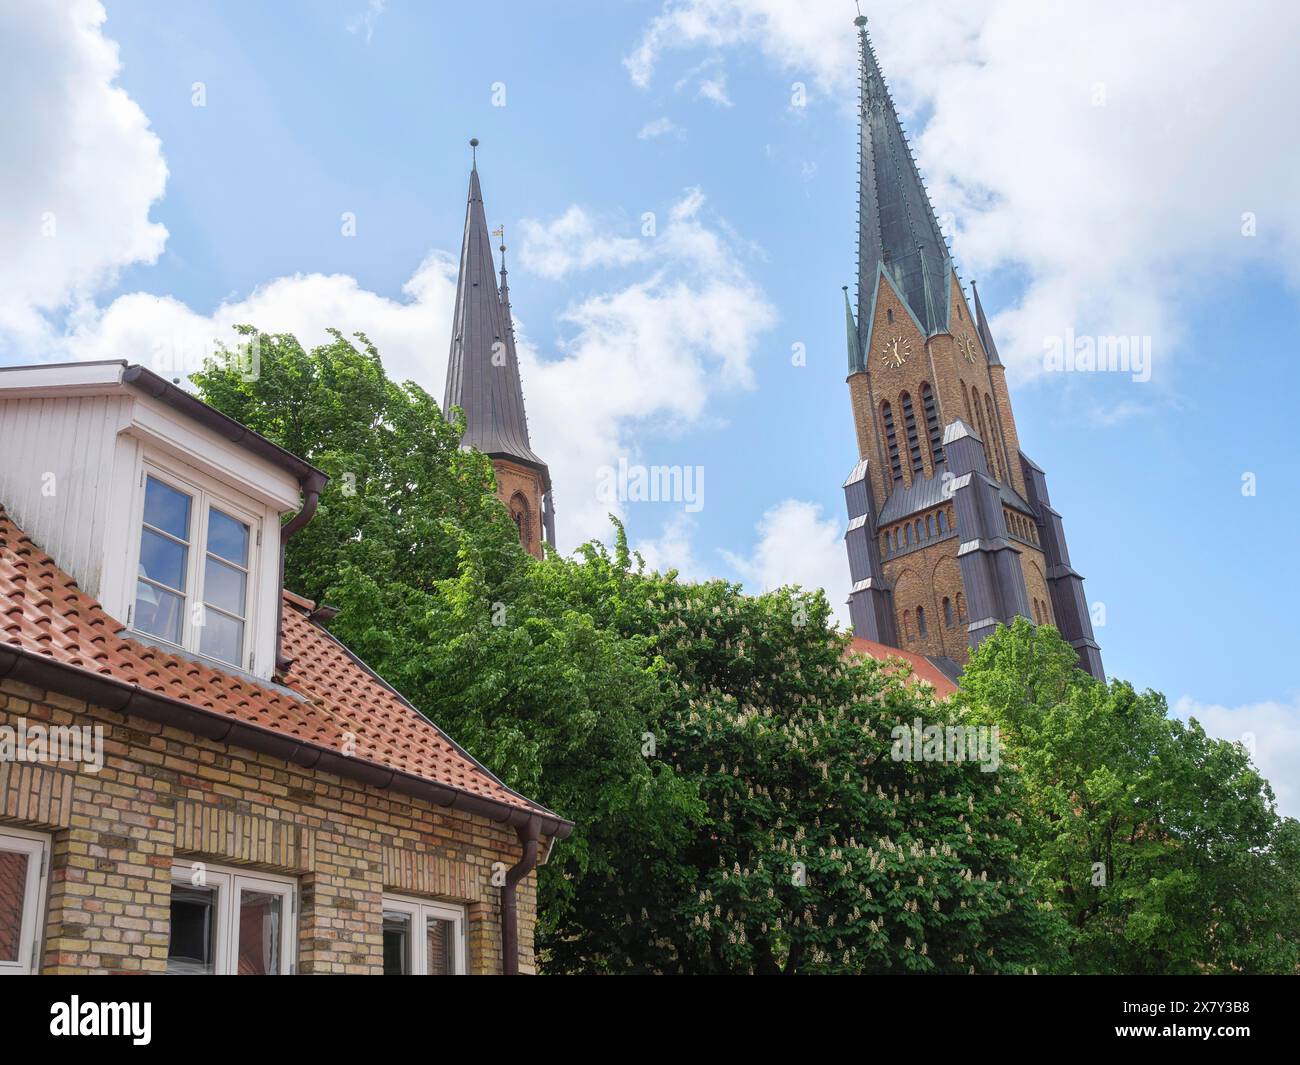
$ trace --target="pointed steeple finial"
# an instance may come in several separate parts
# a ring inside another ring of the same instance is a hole
[[[973,278],[971,282],[975,306],[977,332],[984,348],[990,365],[997,366],[1002,366],[979,296],[976,282]]]
[[[502,242],[498,247],[502,257],[500,273],[504,276],[506,273],[505,254],[507,250],[507,246],[504,242],[505,237],[504,232],[504,224],[500,224],[496,229],[492,230],[492,236],[501,240]]]
[[[472,169],[476,171],[476,150],[480,142],[476,137],[470,139],[469,143],[472,153]]]

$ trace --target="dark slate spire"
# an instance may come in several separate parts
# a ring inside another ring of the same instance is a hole
[[[539,469],[549,487],[549,476],[545,463],[531,450],[512,324],[509,313],[508,290],[499,292],[476,164],[471,172],[443,410],[459,405],[465,411],[466,429],[462,442],[490,456],[511,459]]]
[[[861,329],[870,329],[869,318],[877,273],[882,266],[928,334],[947,330],[947,291],[950,256],[869,39],[864,16],[854,20],[859,29],[861,57],[858,320]]]
[[[977,331],[990,365],[1001,366],[1001,361],[979,298],[976,282],[972,281],[972,287],[975,305]]]

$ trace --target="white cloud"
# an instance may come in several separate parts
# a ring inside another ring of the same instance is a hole
[[[1210,735],[1234,742],[1243,742],[1253,753],[1254,763],[1273,788],[1280,814],[1300,818],[1300,698],[1287,702],[1268,701],[1234,707],[1201,703],[1188,696],[1183,696],[1174,704],[1173,713],[1183,719],[1194,717]]]
[[[635,50],[623,60],[635,85],[649,86],[656,67],[667,51],[688,48],[716,49],[741,45],[758,45],[768,57],[784,67],[805,66],[832,76],[831,85],[838,85],[843,79],[839,69],[847,64],[850,82],[854,80],[852,66],[856,49],[849,18],[841,0],[805,0],[797,4],[784,0],[670,0],[645,30]]]
[[[650,258],[650,252],[644,240],[630,237],[617,237],[598,231],[596,220],[582,207],[573,204],[560,216],[548,223],[526,218],[519,223],[523,236],[519,259],[525,268],[543,277],[555,280],[572,271],[589,269],[596,266],[622,266]]]
[[[557,490],[556,506],[562,546],[609,535],[608,512],[628,515],[628,503],[612,506],[600,498],[600,467],[617,465],[620,458],[646,466],[670,460],[638,452],[635,431],[645,424],[663,431],[683,430],[706,421],[710,399],[721,391],[753,387],[752,359],[758,337],[775,324],[776,312],[743,267],[751,249],[738,247],[724,222],[704,222],[705,196],[700,189],[688,189],[657,223],[657,235],[648,239],[602,235],[582,210],[571,207],[552,223],[530,223],[524,234],[533,267],[554,276],[594,266],[636,263],[645,271],[635,279],[601,289],[568,307],[561,316],[560,358],[542,358],[520,322],[520,355],[534,449],[548,461]]]
[[[696,519],[690,514],[679,512],[665,523],[656,537],[639,539],[632,544],[633,549],[641,554],[649,570],[665,573],[671,569],[676,569],[682,579],[688,581],[700,581],[710,578],[694,554],[692,538],[696,528]]]
[[[843,627],[848,625],[847,607],[842,600],[849,582],[848,561],[843,542],[843,527],[836,518],[823,518],[823,508],[817,504],[788,498],[768,510],[756,525],[757,542],[747,557],[723,550],[724,556],[753,592],[767,591],[786,585],[796,584],[807,590],[824,589],[834,614]]]
[[[685,131],[671,119],[667,116],[663,116],[645,123],[637,135],[639,139],[655,139],[665,136],[670,135],[680,139],[684,136]]]
[[[925,4],[876,0],[870,12],[872,40],[904,116],[929,116],[914,146],[940,213],[955,216],[954,246],[966,277],[1001,269],[1026,283],[1021,297],[992,322],[1004,360],[1020,378],[1039,372],[1046,337],[1064,333],[1152,336],[1156,369],[1180,346],[1180,303],[1243,264],[1267,262],[1294,281],[1300,278],[1300,198],[1293,194],[1300,135],[1291,104],[1300,94],[1300,66],[1294,62],[1293,43],[1300,34],[1300,6],[1245,2],[1228,18],[1210,0],[1164,0],[1139,5],[1113,0],[1090,3],[950,0]],[[634,83],[646,86],[674,50],[756,49],[784,74],[795,72],[851,109],[856,98],[857,56],[851,12],[841,0],[671,0],[647,26],[625,63]],[[1242,236],[1244,214],[1255,218],[1259,236]]]
[[[720,72],[713,77],[701,80],[698,90],[698,95],[702,98],[707,99],[722,107],[732,107],[733,103],[727,92],[725,72]]]
[[[52,351],[66,359],[124,358],[145,365],[169,377],[184,377],[199,368],[218,340],[231,344],[238,339],[231,326],[249,323],[268,333],[292,332],[306,348],[329,340],[326,330],[335,327],[346,335],[362,330],[378,346],[391,377],[414,380],[441,401],[454,300],[456,263],[439,252],[424,261],[404,286],[405,300],[393,300],[362,288],[352,276],[309,274],[277,278],[258,287],[245,298],[223,302],[210,315],[197,312],[175,299],[138,292],[120,296],[103,309],[84,304],[74,316],[68,333],[56,341]]]
[[[355,34],[364,34],[367,43],[371,42],[376,24],[386,8],[386,0],[368,0],[366,9],[362,12],[349,18],[345,25],[348,32]]]
[[[58,3],[0,5],[0,113],[0,137],[6,160],[0,172],[0,351],[37,352],[52,333],[50,316],[110,282],[125,265],[157,261],[168,234],[163,226],[148,219],[151,206],[162,196],[168,175],[160,144],[141,109],[115,83],[120,67],[117,46],[102,35],[105,10],[96,0],[68,0]]]

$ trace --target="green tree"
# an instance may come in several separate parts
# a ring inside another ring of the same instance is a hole
[[[1299,825],[1276,816],[1273,795],[1241,745],[1208,737],[1199,724],[1170,718],[1164,696],[1152,691],[1138,693],[1127,682],[1100,683],[1078,669],[1076,654],[1053,629],[1019,620],[979,646],[962,677],[961,698],[972,717],[998,724],[1023,783],[1028,815],[1023,855],[1036,883],[1069,922],[1071,969],[1085,973],[1294,972],[1298,962],[1297,886]]]
[[[570,557],[535,561],[520,550],[485,457],[460,449],[461,424],[445,420],[426,392],[388,381],[373,345],[339,336],[308,353],[291,337],[243,332],[258,353],[260,375],[241,375],[250,358],[213,362],[194,378],[205,400],[323,468],[332,478],[316,519],[288,545],[289,585],[341,608],[331,627],[351,648],[509,783],[575,820],[578,828],[541,871],[539,945],[546,968],[559,972],[1018,972],[1054,964],[1061,919],[1036,895],[1016,856],[1023,823],[1017,775],[969,762],[895,760],[895,730],[961,724],[957,711],[894,665],[844,659],[846,640],[832,628],[825,598],[790,588],[754,597],[723,581],[694,584],[646,570],[616,524],[613,551],[592,542]]]
[[[1047,963],[1060,932],[1060,920],[1036,899],[1014,854],[1019,833],[1015,777],[983,771],[976,763],[897,761],[891,755],[894,728],[958,723],[953,707],[936,703],[929,687],[912,684],[905,670],[870,660],[845,661],[846,639],[833,630],[825,597],[790,588],[752,597],[730,582],[682,583],[675,573],[650,573],[630,555],[621,526],[612,552],[591,544],[566,568],[572,597],[601,625],[648,644],[668,670],[669,693],[652,728],[656,757],[696,786],[707,807],[707,821],[684,852],[688,893],[663,913],[665,900],[646,897],[628,870],[621,912],[607,915],[658,943],[654,967],[691,972],[1016,972]],[[627,945],[622,967],[639,969],[636,942]],[[590,966],[590,959],[575,958],[575,970]]]
[[[496,496],[490,460],[459,445],[464,423],[445,420],[436,403],[416,385],[391,383],[372,344],[360,334],[356,345],[335,332],[330,342],[307,352],[293,336],[262,334],[243,326],[244,348],[236,357],[213,360],[193,379],[205,401],[320,467],[332,477],[314,518],[288,545],[285,583],[297,592],[341,608],[330,629],[435,722],[509,784],[576,822],[577,829],[540,873],[541,943],[573,936],[575,900],[599,893],[632,845],[661,857],[665,876],[703,811],[691,785],[640,755],[641,736],[664,696],[663,667],[637,642],[602,629],[551,592],[547,565],[538,565],[519,548],[516,529]],[[258,375],[240,373],[257,351]],[[671,898],[673,887],[651,889]]]

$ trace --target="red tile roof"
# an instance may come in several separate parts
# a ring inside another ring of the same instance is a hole
[[[900,659],[909,666],[914,677],[933,685],[938,697],[945,698],[956,692],[957,686],[932,663],[924,656],[863,638],[854,636],[851,641],[848,653],[865,655],[878,660]]]
[[[10,646],[177,701],[370,764],[426,780],[505,807],[540,813],[555,820],[557,816],[505,787],[324,630],[308,619],[309,601],[286,592],[283,608],[283,650],[294,661],[283,686],[227,673],[123,635],[124,626],[112,618],[18,528],[0,504],[0,648]]]

